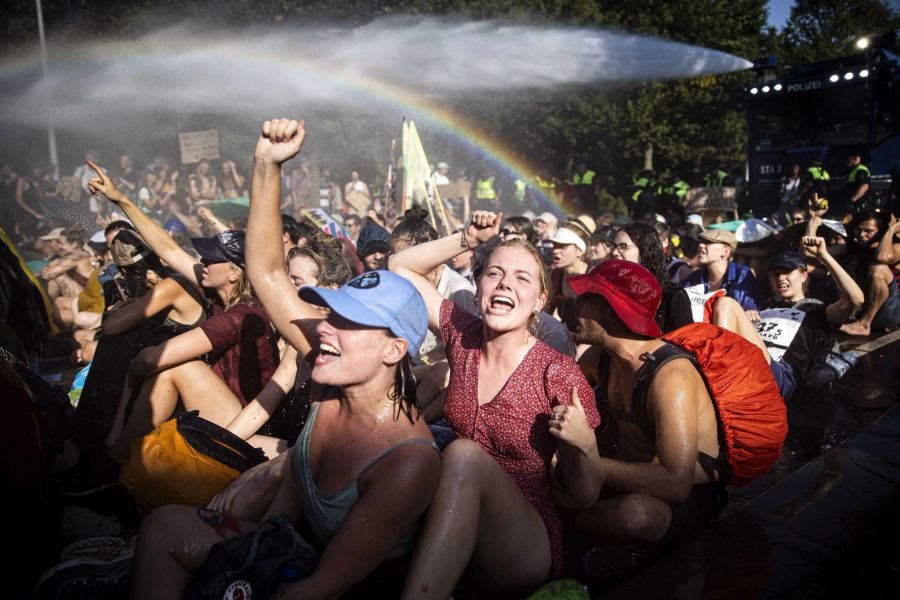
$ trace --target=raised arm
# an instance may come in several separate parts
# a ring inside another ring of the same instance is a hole
[[[877,254],[875,260],[877,263],[886,265],[891,267],[900,261],[900,243],[895,242],[895,236],[900,229],[900,221],[893,215],[891,215],[891,221],[885,231],[880,241]]]
[[[304,121],[281,119],[265,122],[255,150],[251,183],[251,200],[247,226],[246,243],[247,272],[256,294],[265,308],[270,319],[280,334],[305,357],[311,350],[316,341],[315,326],[323,317],[322,313],[300,299],[284,268],[284,251],[282,243],[282,226],[279,202],[281,191],[281,165],[298,154],[305,137]]]
[[[864,293],[855,281],[838,262],[829,254],[824,238],[819,237],[805,236],[801,239],[801,245],[806,253],[818,259],[830,273],[840,293],[841,297],[826,308],[826,317],[829,323],[835,325],[842,324],[862,307],[864,300]]]
[[[90,180],[88,185],[92,194],[99,192],[122,209],[149,246],[155,253],[175,270],[199,286],[200,265],[193,257],[180,247],[174,239],[166,233],[162,227],[145,214],[126,196],[114,185],[104,170],[88,160],[87,164],[97,173],[97,177]]]
[[[440,325],[440,306],[444,299],[425,276],[435,268],[460,254],[476,247],[497,235],[502,221],[502,213],[498,214],[486,211],[476,211],[472,216],[471,222],[464,231],[452,234],[430,242],[411,247],[391,256],[388,264],[390,270],[406,278],[413,283],[424,299],[429,312],[429,325],[432,331],[438,332]]]
[[[215,215],[211,209],[205,206],[200,206],[196,212],[198,217],[205,221],[217,234],[228,230],[228,226],[215,216]]]

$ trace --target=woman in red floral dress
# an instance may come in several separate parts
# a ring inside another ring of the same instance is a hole
[[[441,297],[424,275],[453,257],[498,235],[502,215],[482,211],[474,213],[466,230],[391,256],[389,268],[413,281],[427,303],[431,329],[442,338],[452,372],[443,411],[457,438],[444,450],[441,481],[416,550],[404,592],[404,598],[448,598],[464,573],[470,585],[481,592],[507,595],[527,592],[560,573],[562,563],[561,525],[551,498],[551,458],[558,452],[556,476],[568,495],[585,506],[595,501],[604,480],[593,431],[600,419],[592,400],[582,405],[578,398],[593,400],[591,389],[574,361],[536,339],[531,331],[547,299],[547,277],[539,254],[526,241],[514,240],[500,244],[489,254],[478,282],[477,295],[481,318],[473,316]]]

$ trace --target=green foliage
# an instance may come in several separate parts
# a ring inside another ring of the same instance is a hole
[[[797,0],[780,40],[781,61],[788,65],[819,61],[842,56],[860,51],[854,45],[859,36],[876,35],[900,29],[900,14],[882,0]]]
[[[213,2],[177,0],[44,0],[45,23],[50,36],[67,37],[79,30],[93,36],[134,36],[189,19],[210,27],[289,27],[321,22],[355,26],[383,16],[412,15],[451,19],[488,19],[544,25],[596,27],[654,36],[719,50],[752,59],[775,52],[784,65],[820,60],[853,52],[852,42],[861,35],[900,28],[900,16],[882,0],[797,0],[786,28],[780,33],[766,25],[767,0],[517,0],[220,0]],[[453,101],[452,108],[529,162],[557,173],[569,171],[574,161],[584,158],[597,173],[605,189],[620,197],[627,195],[632,175],[651,157],[655,170],[675,172],[694,183],[713,165],[729,170],[741,170],[746,154],[745,117],[732,100],[736,88],[753,80],[751,73],[607,87],[507,92]],[[337,115],[320,120],[316,127],[327,141],[317,150],[328,156],[344,154],[348,163],[364,165],[361,170],[379,172],[386,159],[388,140],[400,132],[360,122],[364,117]],[[33,45],[36,31],[34,0],[6,0],[0,10],[0,22],[7,47]],[[450,157],[453,151],[445,137],[423,130],[423,138],[432,158]],[[366,139],[359,139],[359,131],[366,131]]]

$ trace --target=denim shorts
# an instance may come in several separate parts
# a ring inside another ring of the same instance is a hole
[[[796,376],[790,364],[783,360],[775,361],[770,359],[770,369],[783,399],[787,402],[791,399],[796,390],[797,386]]]

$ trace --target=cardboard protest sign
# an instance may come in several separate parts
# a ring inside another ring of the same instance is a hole
[[[472,184],[470,181],[462,180],[458,180],[445,185],[440,185],[436,186],[440,197],[447,200],[452,200],[463,199],[471,196],[471,190]]]
[[[689,213],[705,210],[735,211],[737,207],[735,187],[703,187],[689,189],[685,198],[685,211]]]
[[[196,163],[203,159],[213,160],[220,158],[219,149],[219,137],[217,129],[203,131],[179,133],[179,140],[182,164],[191,164]]]

